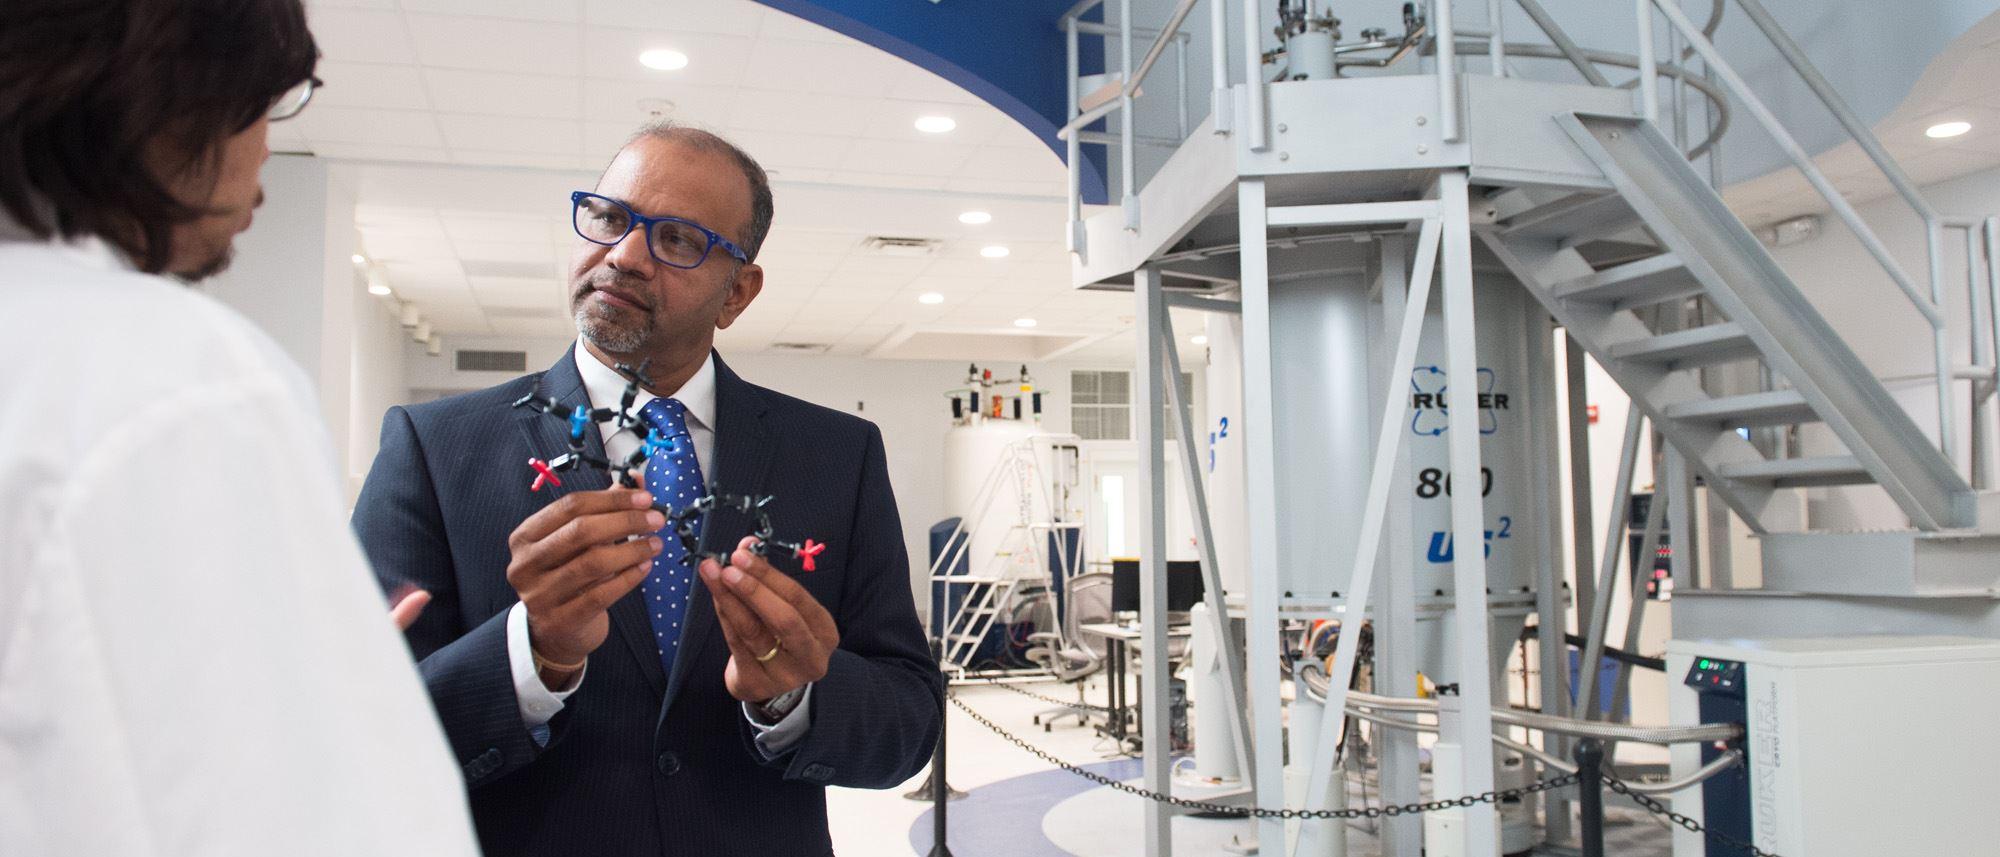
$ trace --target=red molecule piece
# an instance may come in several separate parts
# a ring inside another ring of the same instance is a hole
[[[537,492],[547,483],[551,483],[557,486],[562,486],[560,479],[547,463],[537,458],[530,458],[528,464],[540,474],[535,478],[530,491]]]
[[[809,538],[804,541],[804,545],[798,552],[802,560],[802,566],[804,570],[810,572],[816,569],[815,557],[824,551],[827,546],[823,543],[817,543]]]

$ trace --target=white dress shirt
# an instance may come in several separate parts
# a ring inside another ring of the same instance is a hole
[[[546,726],[584,679],[581,671],[568,687],[552,692],[542,683],[531,653],[525,605],[518,603],[511,609],[507,627],[510,665],[523,721],[539,740],[546,740]],[[712,355],[671,397],[683,404],[696,458],[705,480],[712,479],[717,408],[715,363]],[[744,714],[757,733],[756,746],[769,757],[781,755],[802,740],[810,722],[810,685],[774,699],[769,707],[780,716],[774,719],[745,703]],[[592,354],[579,339],[574,348],[574,359],[593,408],[615,408],[622,400],[628,381]],[[621,462],[641,445],[641,438],[630,432],[618,432],[613,422],[598,424],[608,461]],[[641,389],[631,408],[635,415],[656,396]],[[660,500],[676,508],[695,498],[666,497]]]
[[[415,668],[349,528],[331,449],[306,377],[279,348],[238,314],[188,286],[136,272],[108,244],[0,240],[0,365],[7,374],[0,418],[0,854],[140,857],[388,854],[477,855],[462,780]]]

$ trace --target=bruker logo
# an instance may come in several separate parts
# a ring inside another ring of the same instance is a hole
[[[1447,396],[1448,374],[1437,365],[1414,368],[1411,379],[1413,416],[1411,426],[1413,433],[1420,436],[1440,436],[1450,428]],[[1495,392],[1497,378],[1492,369],[1482,368],[1477,372],[1479,385],[1478,402],[1481,435],[1492,435],[1498,431],[1497,412],[1509,408],[1509,394]]]

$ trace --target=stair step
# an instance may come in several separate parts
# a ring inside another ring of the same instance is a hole
[[[1780,488],[1865,484],[1872,483],[1873,479],[1855,456],[1828,456],[1822,457],[1771,460],[1759,462],[1726,465],[1718,469],[1718,476],[1735,481],[1764,483]]]
[[[1589,275],[1557,284],[1553,290],[1555,297],[1562,300],[1586,301],[1611,304],[1620,309],[1651,305],[1700,294],[1704,289],[1686,270],[1679,257],[1671,253],[1664,254],[1598,271]]]
[[[945,582],[953,584],[974,585],[979,584],[994,585],[1006,582],[1011,578],[996,576],[950,575],[933,575],[930,579],[934,582]]]
[[[1734,323],[1720,323],[1618,344],[1611,347],[1609,355],[1618,360],[1665,364],[1676,367],[1705,366],[1758,356],[1759,351],[1740,326]]]
[[[1730,428],[1752,426],[1787,425],[1819,421],[1819,417],[1806,403],[1802,395],[1794,390],[1773,391],[1696,400],[1668,406],[1664,416],[1677,421],[1711,423]]]

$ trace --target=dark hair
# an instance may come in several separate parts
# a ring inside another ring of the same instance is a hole
[[[171,229],[205,214],[200,204],[186,204],[173,191],[176,181],[217,168],[222,142],[254,124],[286,90],[311,77],[318,55],[299,0],[9,0],[0,34],[0,208],[36,238],[98,236],[119,246],[143,271],[160,272],[172,258]]]
[[[733,159],[743,173],[749,185],[752,214],[747,233],[740,237],[739,244],[753,263],[774,219],[774,199],[766,173],[759,163],[745,151],[715,133],[665,119],[648,122],[629,138],[626,146],[643,138],[663,139],[684,144],[697,150],[723,154]]]

